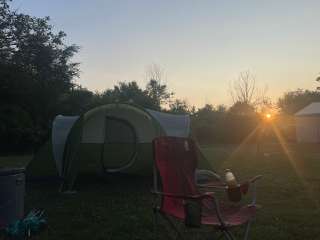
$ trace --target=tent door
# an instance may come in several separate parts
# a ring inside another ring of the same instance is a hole
[[[134,127],[127,121],[123,119],[112,117],[107,116],[105,122],[105,140],[103,146],[102,155],[101,159],[103,168],[107,172],[117,172],[125,169],[131,166],[135,159],[137,152],[137,139]]]

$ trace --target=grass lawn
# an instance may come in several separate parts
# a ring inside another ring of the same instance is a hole
[[[252,227],[250,239],[268,240],[273,239],[285,240],[290,239],[320,239],[320,154],[317,150],[318,146],[311,148],[304,146],[291,146],[287,154],[278,146],[270,146],[264,147],[269,154],[262,156],[257,156],[251,146],[242,147],[239,152],[235,146],[205,146],[202,151],[211,161],[212,166],[220,173],[226,168],[231,168],[238,178],[244,180],[260,173],[265,177],[258,183],[258,202],[262,207],[258,212],[257,218]],[[91,239],[153,239],[152,210],[153,196],[149,193],[152,183],[152,178],[132,176],[113,176],[103,179],[88,175],[79,177],[76,187],[79,193],[73,195],[59,194],[57,182],[27,183],[26,206],[26,212],[33,208],[45,210],[49,226],[37,239]],[[16,157],[10,158],[0,158],[0,166],[24,163],[29,158],[25,158],[21,161]],[[162,233],[160,239],[168,239]]]

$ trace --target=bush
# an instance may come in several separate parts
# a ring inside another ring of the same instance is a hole
[[[31,151],[34,147],[40,140],[39,132],[34,127],[33,122],[29,114],[18,106],[12,105],[5,105],[0,108],[0,153],[20,152]]]

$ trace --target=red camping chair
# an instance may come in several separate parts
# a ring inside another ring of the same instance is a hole
[[[177,233],[180,238],[183,239],[183,235],[171,219],[176,219],[184,222],[187,227],[199,227],[202,225],[212,226],[216,230],[221,231],[221,235],[228,239],[235,239],[230,230],[234,227],[246,224],[244,239],[247,239],[250,227],[250,223],[256,214],[255,197],[252,204],[241,206],[237,205],[227,206],[220,204],[214,193],[210,192],[200,192],[195,183],[195,172],[197,165],[197,156],[194,144],[192,140],[187,138],[167,137],[160,137],[153,140],[155,163],[154,185],[155,189],[153,193],[160,197],[161,200],[160,204],[155,203],[154,210],[154,222],[155,230],[157,230],[158,220],[158,216],[162,216]],[[238,187],[245,192],[250,182],[246,182],[247,183]],[[158,191],[158,185],[161,185],[161,191]],[[160,175],[160,181],[157,180]],[[257,179],[256,177],[253,182]]]

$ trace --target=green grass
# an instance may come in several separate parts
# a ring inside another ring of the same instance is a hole
[[[320,209],[320,155],[315,148],[311,149],[307,146],[290,146],[290,160],[279,146],[268,146],[268,152],[274,152],[268,156],[257,156],[254,152],[254,146],[243,147],[241,151],[237,151],[235,146],[204,146],[203,151],[211,161],[212,166],[220,172],[227,168],[231,168],[238,178],[244,180],[260,173],[264,176],[258,185],[258,202],[262,207],[258,212],[256,220],[252,226],[250,239],[268,240],[273,239],[285,240],[290,239],[319,239]],[[77,182],[78,194],[70,195],[58,193],[58,185],[53,182],[31,183],[27,184],[26,207],[27,211],[33,208],[45,210],[49,225],[48,229],[41,234],[38,239],[146,239],[152,239],[152,207],[153,197],[149,192],[152,185],[152,179],[147,177],[127,176],[113,176],[102,179],[98,177],[86,175],[80,176]],[[26,162],[27,157],[20,161],[17,157],[11,158],[0,158],[0,166]],[[167,239],[164,234],[160,234],[161,239]]]
[[[30,155],[22,156],[16,155],[18,156],[4,156],[0,157],[0,168],[3,167],[17,167],[17,168],[21,167],[25,167],[32,158],[32,156]]]

